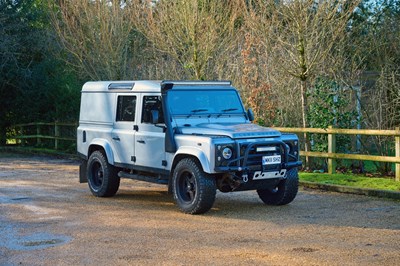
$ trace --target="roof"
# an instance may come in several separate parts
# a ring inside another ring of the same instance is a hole
[[[82,92],[119,92],[123,91],[126,92],[130,91],[143,92],[160,92],[162,87],[168,90],[174,86],[187,88],[189,86],[207,88],[215,88],[215,86],[226,86],[231,87],[231,81],[173,81],[167,80],[163,81],[147,80],[142,80],[140,81],[91,81],[87,82],[83,85]]]
[[[118,91],[131,91],[152,92],[161,92],[161,86],[160,88],[161,81],[149,81],[144,80],[142,81],[90,81],[85,83],[82,88],[82,92],[95,92]]]

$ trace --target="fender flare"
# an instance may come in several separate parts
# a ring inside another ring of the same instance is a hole
[[[109,164],[114,165],[114,158],[113,151],[111,145],[107,140],[99,138],[94,138],[89,146],[89,154],[93,146],[99,146],[103,148],[104,150]]]
[[[177,162],[175,161],[177,157],[181,157],[183,155],[187,155],[195,157],[198,159],[202,167],[204,172],[208,173],[212,173],[210,166],[210,163],[205,154],[202,150],[197,148],[185,146],[182,147],[181,146],[175,154],[173,161],[173,165],[176,165]]]

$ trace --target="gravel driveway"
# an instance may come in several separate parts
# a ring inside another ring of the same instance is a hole
[[[400,265],[400,202],[362,196],[307,190],[301,190],[294,202],[286,206],[272,207],[263,205],[254,191],[226,194],[218,193],[213,209],[204,215],[187,215],[179,212],[165,186],[129,180],[122,180],[120,189],[114,198],[97,198],[92,196],[86,184],[78,184],[78,162],[63,159],[0,154],[0,265],[239,265]]]

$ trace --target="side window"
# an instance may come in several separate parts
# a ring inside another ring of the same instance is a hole
[[[136,96],[118,96],[117,103],[117,112],[116,121],[133,121],[135,120],[136,100]]]
[[[141,122],[144,123],[152,123],[152,112],[157,111],[158,113],[158,122],[160,123],[164,123],[164,119],[161,102],[161,96],[144,96],[143,99],[143,104],[142,117]]]

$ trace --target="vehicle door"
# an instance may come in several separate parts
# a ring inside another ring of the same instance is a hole
[[[162,113],[161,96],[158,94],[152,94],[141,94],[142,107],[140,120],[137,124],[137,130],[135,138],[135,148],[136,166],[164,169],[166,168],[166,159],[164,139],[165,139],[165,128],[163,112]],[[153,120],[154,114],[155,111],[158,115],[158,123],[155,124]]]
[[[114,124],[113,130],[111,134],[112,140],[115,150],[114,158],[115,162],[119,163],[123,165],[133,164],[134,157],[135,135],[134,127],[136,119],[137,109],[137,95],[117,94],[116,118]]]

